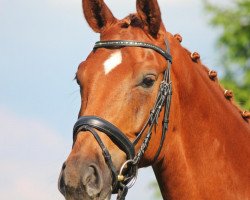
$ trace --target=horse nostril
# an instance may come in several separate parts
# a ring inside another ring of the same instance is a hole
[[[64,162],[62,168],[63,171],[66,167],[66,162]]]
[[[62,169],[58,182],[58,188],[60,192],[64,195],[66,194],[66,188],[64,187],[66,187],[63,173],[63,171]]]
[[[84,178],[83,184],[86,185],[90,183],[91,185],[91,183],[95,183],[96,178],[95,173],[96,173],[93,167],[90,167],[86,170],[87,172],[85,176],[85,180]]]
[[[62,193],[67,199],[69,195],[73,195],[75,197],[72,199],[82,199],[83,197],[88,199],[94,199],[98,197],[102,191],[104,186],[103,181],[106,180],[102,178],[103,174],[100,168],[96,164],[90,163],[92,164],[86,164],[82,162],[78,165],[77,165],[73,162],[69,161],[66,165],[65,162],[62,167],[61,173],[58,182],[58,188],[61,193]]]
[[[66,167],[66,162],[64,162],[62,166],[61,172],[58,180],[58,188],[60,192],[64,195],[66,194],[66,186],[64,176],[64,171]]]
[[[99,167],[94,165],[92,165],[85,169],[84,174],[82,178],[82,184],[84,185],[89,196],[93,197],[100,193],[103,187],[103,181],[100,174],[101,174]]]

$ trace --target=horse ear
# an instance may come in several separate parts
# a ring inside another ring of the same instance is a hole
[[[82,3],[84,15],[88,23],[92,29],[96,32],[100,33],[104,27],[105,27],[109,24],[115,21],[116,19],[110,10],[104,2],[103,0],[82,0]]]
[[[149,33],[155,38],[157,37],[161,24],[162,20],[161,19],[161,13],[157,0],[137,0],[137,6],[136,4],[137,11],[139,16],[143,22]]]

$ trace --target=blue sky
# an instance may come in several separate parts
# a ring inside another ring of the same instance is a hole
[[[41,1],[27,0],[0,0],[0,156],[1,160],[0,171],[0,191],[2,199],[21,200],[57,200],[64,199],[57,190],[57,180],[61,165],[70,151],[72,140],[72,127],[77,117],[77,113],[80,106],[79,90],[73,79],[78,65],[92,49],[94,42],[98,40],[98,34],[93,33],[84,20],[80,0],[45,0]],[[203,11],[201,2],[193,0],[159,0],[164,21],[168,31],[172,33],[180,33],[183,37],[183,45],[192,51],[198,51],[201,55],[203,62],[214,70],[219,62],[214,46],[218,31],[208,26],[207,18]],[[148,183],[155,178],[150,169],[140,172],[137,184],[129,193],[128,199],[142,199],[147,200],[152,199]],[[121,18],[135,11],[135,0],[106,0],[108,4],[117,18]]]

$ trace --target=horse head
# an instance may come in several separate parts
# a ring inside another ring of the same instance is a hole
[[[249,184],[249,167],[246,163],[249,159],[250,151],[249,144],[250,138],[249,113],[241,111],[233,101],[232,92],[223,88],[218,84],[217,73],[209,69],[202,64],[198,53],[192,53],[179,44],[182,40],[181,36],[167,33],[162,22],[160,10],[156,0],[137,0],[137,12],[121,20],[116,19],[102,0],[83,0],[83,7],[85,18],[92,29],[100,34],[100,41],[95,44],[93,49],[85,61],[80,64],[76,73],[76,80],[80,87],[81,103],[78,120],[73,128],[73,147],[63,166],[59,180],[59,189],[67,200],[82,200],[93,199],[100,200],[109,199],[112,193],[118,193],[118,199],[123,200],[129,187],[134,183],[138,167],[152,165],[162,194],[163,199],[176,199],[180,200],[193,199],[249,199],[250,195]],[[170,81],[170,68],[172,60],[169,49],[169,43],[174,62],[171,71]],[[170,113],[170,107],[172,88],[173,94]],[[167,129],[168,133],[164,140]]]
[[[126,183],[136,176],[135,154],[140,149],[145,137],[151,142],[141,152],[146,150],[145,154],[137,161],[140,167],[152,164],[159,151],[158,145],[162,139],[160,135],[155,133],[162,131],[162,125],[154,126],[159,116],[162,120],[164,113],[162,109],[165,99],[159,100],[161,107],[156,103],[163,80],[168,78],[166,73],[167,65],[166,59],[171,61],[171,56],[166,52],[166,32],[162,23],[160,10],[157,1],[151,0],[137,0],[137,13],[120,20],[116,19],[103,0],[83,0],[83,9],[86,20],[94,31],[100,33],[100,41],[94,48],[85,61],[80,64],[76,73],[76,80],[80,87],[81,101],[81,107],[79,113],[79,120],[74,127],[74,143],[70,154],[63,166],[59,181],[59,189],[66,199],[108,199],[111,194],[121,190],[121,186],[126,187]],[[156,117],[152,121],[149,117],[155,104],[156,113],[150,117]],[[147,131],[152,133],[146,136]]]

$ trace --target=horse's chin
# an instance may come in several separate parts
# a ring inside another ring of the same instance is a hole
[[[93,196],[88,194],[86,191],[76,191],[76,190],[73,192],[66,192],[66,194],[64,194],[65,200],[110,200],[111,198],[112,192],[110,191],[107,192],[107,190],[102,192],[98,194]]]
[[[106,200],[110,200],[111,198],[111,193],[104,199]]]
[[[111,194],[113,193],[109,192],[108,194],[102,194],[98,197],[97,197],[93,200],[110,200],[111,198]]]
[[[65,200],[110,200],[111,198],[111,193],[105,196],[107,197],[102,196],[104,195],[101,195],[97,197],[84,196],[84,195],[81,197],[77,196],[79,197],[76,198],[72,196],[68,195],[65,197]]]

